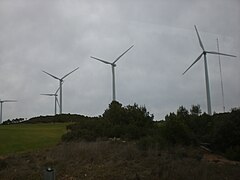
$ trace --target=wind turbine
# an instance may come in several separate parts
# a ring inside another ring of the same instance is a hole
[[[202,56],[204,56],[204,60],[205,74],[206,87],[207,103],[208,114],[210,115],[212,114],[211,105],[210,91],[209,82],[208,72],[207,63],[207,54],[213,54],[227,56],[232,57],[236,57],[236,56],[228,54],[212,51],[206,51],[204,47],[199,34],[197,29],[196,25],[194,26],[196,31],[200,46],[202,50],[202,52],[192,64],[184,71],[183,75],[197,62],[201,59]]]
[[[91,58],[92,58],[99,61],[104,63],[107,64],[111,65],[112,69],[112,89],[113,93],[112,91],[113,97],[113,101],[116,101],[116,97],[115,84],[115,69],[114,69],[116,66],[116,62],[125,54],[135,45],[132,45],[132,46],[128,48],[128,49],[115,59],[112,63],[98,58],[91,56]]]
[[[60,94],[60,114],[62,114],[62,89],[63,79],[65,78],[78,69],[80,68],[78,66],[77,68],[63,76],[62,78],[59,78],[45,71],[43,71],[43,72],[52,77],[55,79],[59,80],[59,84]]]
[[[0,116],[0,125],[2,122],[2,113],[3,115],[2,110],[3,103],[8,102],[18,102],[15,100],[0,100],[1,107],[0,110],[1,115]]]
[[[60,105],[57,97],[59,95],[57,94],[60,88],[58,88],[56,92],[53,94],[42,94],[40,95],[50,96],[54,96],[55,101],[54,99],[55,107],[55,111],[54,111],[56,116],[57,112],[57,104],[59,106]]]

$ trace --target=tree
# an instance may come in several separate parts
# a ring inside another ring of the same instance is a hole
[[[217,114],[213,116],[214,125],[213,136],[213,144],[216,149],[221,151],[224,152],[229,148],[234,147],[240,146],[240,109],[236,109],[231,112],[232,113]]]
[[[122,104],[116,101],[112,101],[110,105],[109,103],[109,108],[105,110],[105,112],[103,114],[103,118],[109,121],[113,124],[121,124],[125,121],[124,112],[124,107],[123,109]]]
[[[195,105],[192,105],[190,111],[191,115],[196,115],[197,116],[201,115],[202,112],[199,104]]]
[[[177,114],[178,118],[183,119],[181,120],[185,120],[189,115],[189,112],[188,111],[184,106],[180,106],[178,110],[177,109]]]

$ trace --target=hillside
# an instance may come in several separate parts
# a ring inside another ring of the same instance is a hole
[[[51,124],[53,123],[24,124],[20,123],[20,124],[5,125],[1,125],[0,128],[0,156],[9,154],[22,152],[27,151],[37,150],[43,148],[55,146],[57,144],[61,142],[61,137],[65,132],[66,134],[66,126],[70,124],[68,123],[57,123]]]
[[[167,115],[163,121],[153,121],[153,115],[148,112],[145,106],[137,106],[137,104],[125,106],[116,101],[111,103],[102,116],[96,117],[88,117],[80,115],[63,115],[39,117],[33,118],[28,121],[13,125],[0,126],[2,128],[28,126],[23,133],[38,131],[33,127],[57,127],[59,122],[67,122],[70,124],[60,123],[66,127],[62,133],[58,134],[58,145],[46,146],[32,151],[5,156],[0,158],[0,179],[43,179],[44,170],[48,167],[53,168],[57,179],[67,179],[71,180],[80,179],[190,179],[238,179],[240,175],[239,152],[240,152],[239,135],[240,123],[239,119],[240,115],[240,108],[232,109],[232,112],[210,115],[202,113],[199,106],[193,106],[189,111],[181,105],[176,113],[172,112]],[[40,139],[45,141],[50,137],[48,131],[42,129]],[[33,133],[29,139],[35,139],[36,137]],[[19,143],[23,138],[15,135],[16,138],[20,137]],[[62,140],[60,144],[60,137]]]
[[[240,173],[240,165],[238,164],[218,161],[210,162],[205,157],[205,152],[197,148],[179,146],[175,146],[161,149],[151,148],[147,150],[141,150],[141,148],[133,142],[109,141],[101,141],[99,142],[79,142],[63,143],[53,148],[30,153],[26,153],[15,155],[0,159],[0,179],[39,180],[43,178],[44,170],[45,168],[50,167],[54,168],[56,175],[56,179],[61,180],[97,179],[101,180],[122,179],[130,179],[134,180],[145,179],[177,180],[179,179],[190,180],[194,179],[199,180],[206,180],[225,179],[238,180]]]

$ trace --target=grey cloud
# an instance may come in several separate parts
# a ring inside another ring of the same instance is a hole
[[[61,76],[79,66],[79,70],[67,78],[63,87],[64,112],[77,113],[94,116],[101,114],[111,101],[112,93],[111,86],[111,68],[89,58],[95,56],[111,61],[122,53],[125,49],[134,44],[134,48],[130,51],[117,63],[116,74],[117,99],[125,105],[135,102],[148,108],[151,113],[155,114],[156,119],[162,119],[168,112],[177,110],[178,106],[183,105],[189,108],[193,104],[201,104],[203,111],[206,111],[205,87],[203,61],[198,62],[185,76],[180,75],[194,60],[201,52],[193,25],[197,25],[202,39],[207,49],[216,51],[216,37],[220,40],[220,49],[224,52],[234,54],[238,56],[234,61],[224,57],[222,59],[226,109],[239,106],[240,96],[240,65],[239,61],[240,37],[239,33],[240,23],[240,2],[236,0],[191,1],[187,0],[181,1],[172,0],[168,1],[163,0],[137,1],[110,1],[106,0],[100,1],[94,0],[90,2],[85,0],[63,1],[44,1],[37,0],[33,1],[25,0],[16,1],[2,0],[0,4],[0,24],[0,99],[7,99],[11,98],[18,99],[19,103],[9,104],[4,104],[4,119],[20,117],[29,117],[53,113],[53,99],[38,95],[42,93],[54,92],[58,86],[58,82],[40,71],[45,70],[57,76]],[[222,112],[219,72],[217,57],[209,56],[208,60],[211,88],[213,111]]]

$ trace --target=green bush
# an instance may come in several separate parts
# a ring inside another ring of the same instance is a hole
[[[128,106],[124,107],[119,103],[117,101],[113,101],[109,106],[109,107],[104,113],[102,117],[94,118],[83,118],[79,120],[77,124],[73,124],[66,127],[70,131],[62,137],[63,142],[64,141],[79,140],[84,139],[82,140],[92,141],[98,138],[113,138],[113,137],[126,139],[131,140],[139,139],[144,136],[148,135],[149,130],[154,126],[153,119],[153,115],[150,115],[147,111],[145,107],[139,107],[136,103],[132,106]]]
[[[212,133],[213,139],[213,143],[215,147],[223,151],[227,148],[228,148],[232,146],[240,145],[240,110],[236,110],[229,113],[221,114],[217,114],[213,116],[214,125],[213,134]]]
[[[175,113],[171,113],[165,117],[165,122],[162,126],[162,130],[164,131],[164,136],[167,140],[168,141],[173,144],[180,144],[189,145],[195,142],[194,135],[192,131],[187,124],[188,115],[187,111],[185,111],[183,107],[180,107],[181,110],[184,110],[184,113],[180,113],[180,111],[179,110],[176,116]]]

